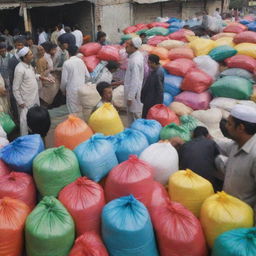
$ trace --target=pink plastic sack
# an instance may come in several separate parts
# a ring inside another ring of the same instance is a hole
[[[169,38],[173,40],[177,40],[185,42],[189,42],[188,41],[186,37],[187,36],[193,36],[195,35],[193,31],[184,29],[180,29],[182,30],[179,30],[175,32],[170,34],[169,37]]]
[[[124,35],[125,34],[130,34],[135,32],[139,30],[138,27],[134,26],[130,26],[128,27],[123,30]]]
[[[243,32],[242,32],[238,34],[234,37],[233,41],[235,44],[246,43],[252,43],[256,44],[256,32],[252,31],[245,31]]]
[[[181,93],[175,97],[175,101],[176,101],[180,102],[193,109],[194,110],[205,110],[209,108],[209,104],[212,98],[210,93],[207,91],[201,93],[197,93],[186,91]]]
[[[256,60],[250,56],[242,55],[237,54],[237,55],[231,57],[225,60],[226,63],[229,68],[240,68],[245,69],[251,72],[255,72],[254,71],[256,67]]]
[[[148,24],[144,24],[143,23],[139,24],[136,24],[136,26],[138,29],[139,30],[148,29],[148,27],[149,29]]]
[[[196,66],[196,65],[192,60],[184,58],[181,58],[171,61],[163,67],[169,72],[169,73],[173,75],[180,76],[184,77],[189,71],[190,70]]]
[[[158,27],[169,28],[170,24],[165,22],[153,22],[149,24],[148,25],[149,28]]]
[[[170,60],[173,60],[181,58],[191,59],[191,60],[195,57],[194,54],[193,50],[191,48],[183,47],[177,47],[179,48],[174,48],[169,51],[168,56]]]
[[[3,175],[9,174],[10,170],[8,166],[0,159],[0,176]]]
[[[96,55],[91,55],[93,56],[83,57],[83,60],[85,64],[89,71],[89,72],[93,72],[96,67],[100,62],[100,61],[97,57]]]
[[[109,61],[113,60],[111,61],[119,61],[120,59],[119,52],[117,48],[112,46],[106,45],[108,46],[103,46],[98,53],[97,57],[101,60]]]
[[[166,36],[162,36],[158,35],[160,36],[155,36],[151,38],[147,41],[147,44],[152,46],[156,46],[163,41],[168,39],[168,37]]]
[[[84,56],[89,57],[87,56],[97,55],[98,51],[100,50],[102,46],[98,43],[94,42],[90,42],[90,43],[85,44],[81,46],[79,50]]]
[[[228,33],[237,33],[237,34],[247,30],[249,29],[245,26],[241,24],[231,24],[229,25],[228,26],[224,28],[223,32]]]
[[[154,186],[153,174],[153,170],[151,166],[134,155],[131,155],[128,160],[121,163],[112,169],[107,178],[105,185],[105,195],[108,202],[114,199],[132,194],[136,197],[137,200],[141,201],[144,205],[148,206],[150,204],[151,200],[152,193]]]

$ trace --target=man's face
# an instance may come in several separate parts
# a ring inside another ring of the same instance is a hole
[[[133,53],[134,51],[134,47],[131,40],[129,40],[128,42],[127,40],[126,47],[126,51],[128,55]]]
[[[109,88],[105,88],[103,94],[103,100],[107,102],[111,102],[112,100],[112,89],[110,86]]]
[[[29,40],[27,40],[27,44],[28,46],[32,46],[33,44],[33,40],[31,39]]]
[[[38,46],[37,50],[38,48],[38,56],[40,57],[44,56],[45,51],[43,47],[42,46]]]
[[[53,56],[56,54],[57,50],[57,48],[52,48],[50,51],[50,55]]]
[[[18,50],[22,49],[24,46],[24,44],[20,42],[16,42],[18,43],[15,43],[15,48]]]
[[[106,41],[106,37],[104,36],[100,38],[100,42],[105,42]]]
[[[149,59],[148,61],[148,65],[151,69],[155,69],[157,65],[151,61]]]
[[[29,51],[25,57],[24,55],[24,61],[29,64],[31,63],[33,59],[33,55],[31,51]]]
[[[230,138],[232,138],[235,142],[236,140],[239,136],[240,135],[239,131],[239,129],[240,131],[239,126],[235,126],[235,123],[232,117],[233,116],[229,116],[226,124],[226,128],[230,136]]]
[[[5,57],[7,50],[6,48],[2,48],[1,50],[0,48],[0,55],[3,57]]]

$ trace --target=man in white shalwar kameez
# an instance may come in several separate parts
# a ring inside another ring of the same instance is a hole
[[[80,87],[85,86],[85,79],[90,77],[90,75],[86,66],[82,60],[82,59],[76,56],[78,49],[76,46],[71,46],[68,50],[71,57],[66,61],[64,63],[62,71],[61,84],[60,88],[63,93],[66,93],[66,101],[67,107],[70,113],[76,113],[78,114],[82,112],[82,104],[79,102],[78,91]]]
[[[126,47],[126,51],[129,56],[128,63],[128,68],[127,68],[124,80],[124,97],[127,104],[127,108],[128,126],[136,119],[141,118],[142,114],[142,109],[143,105],[140,100],[141,96],[141,92],[144,76],[144,58],[142,54],[138,49],[141,47],[142,43],[141,39],[138,37],[136,37],[131,40],[127,41]]]

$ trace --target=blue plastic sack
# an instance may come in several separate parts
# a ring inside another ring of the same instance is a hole
[[[122,132],[116,135],[117,142],[116,143],[116,155],[119,163],[128,160],[130,155],[135,155],[139,156],[142,151],[147,147],[149,146],[148,140],[147,139],[145,135],[141,132],[133,129],[127,128]]]
[[[131,196],[122,197],[114,200],[109,203],[103,208],[102,219],[102,236],[105,244],[111,256],[130,256],[134,255],[139,256],[157,256],[159,255],[156,248],[156,243],[155,239],[152,225],[150,217],[146,208],[143,204],[130,195]]]
[[[183,79],[182,77],[169,74],[166,74],[164,77],[164,92],[166,92],[174,96],[178,95],[181,91],[180,89]]]
[[[167,22],[167,23],[180,22],[181,22],[181,20],[175,17],[170,18]]]
[[[235,229],[224,233],[219,236],[215,241],[214,246],[212,253],[212,256],[255,256],[256,254],[256,228],[238,228],[240,229]]]
[[[163,104],[167,106],[168,106],[172,103],[174,99],[172,95],[166,92],[164,92],[164,97]]]
[[[32,173],[32,166],[34,158],[41,152],[44,150],[44,144],[42,139],[40,135],[36,134],[34,135],[28,135],[20,137],[15,140],[3,148],[2,147],[1,154],[1,159],[14,171],[19,172]]]
[[[150,145],[159,141],[160,132],[162,128],[161,124],[157,121],[155,120],[141,119],[137,119],[132,123],[131,128],[137,130],[141,132],[146,136],[149,143]]]
[[[256,22],[252,22],[246,25],[248,28],[248,30],[252,31],[256,31]]]
[[[107,175],[110,170],[118,164],[117,158],[116,157],[114,148],[111,142],[106,139],[103,134],[96,134],[88,140],[82,143],[73,150],[76,155],[80,166],[81,173],[92,180],[98,182]]]
[[[179,27],[175,27],[171,26],[170,28],[169,26],[169,33],[173,33],[181,29]]]
[[[240,23],[244,25],[246,25],[250,23],[250,21],[246,20],[240,20]]]

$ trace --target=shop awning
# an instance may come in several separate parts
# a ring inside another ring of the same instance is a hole
[[[0,1],[0,10],[9,9],[11,9],[16,8],[20,6],[20,3],[14,3],[16,2],[12,3],[1,3]]]
[[[149,4],[161,2],[166,2],[170,0],[134,0],[132,1],[140,4]]]

